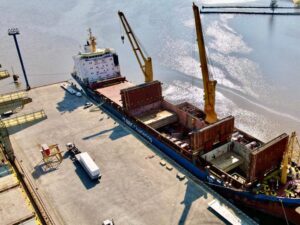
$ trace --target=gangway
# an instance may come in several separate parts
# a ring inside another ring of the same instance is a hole
[[[10,76],[9,72],[6,70],[0,70],[0,80],[4,79]]]
[[[217,200],[216,199],[209,203],[209,207],[219,214],[219,215],[231,224],[234,225],[241,225],[243,224],[241,219],[235,215],[235,214],[231,212],[229,208],[221,203]]]
[[[2,121],[6,128],[7,128],[20,125],[27,123],[32,122],[43,119],[47,118],[46,114],[45,114],[44,110],[40,110],[38,111],[22,115],[12,118],[2,120]]]

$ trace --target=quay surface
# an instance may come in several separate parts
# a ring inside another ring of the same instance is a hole
[[[48,118],[35,123],[34,122],[8,128],[10,134],[10,138],[16,157],[31,180],[55,224],[100,224],[107,219],[113,219],[116,225],[137,224],[221,224],[227,223],[208,205],[214,200],[220,201],[220,205],[226,208],[237,224],[253,224],[253,221],[206,186],[196,180],[190,174],[170,160],[157,150],[142,141],[131,131],[97,107],[83,109],[84,104],[88,101],[84,96],[78,97],[71,95],[61,88],[59,83],[51,85],[32,89],[28,94],[32,99],[32,103],[25,105],[24,109],[17,114],[24,114],[43,109]],[[74,142],[80,151],[89,153],[99,167],[103,177],[100,182],[92,182],[79,164],[71,160],[64,145],[69,142]],[[49,145],[57,144],[63,153],[63,162],[54,164],[49,169],[42,160],[41,149],[40,145],[45,143]],[[177,178],[178,172],[186,176],[182,181]],[[166,161],[167,167],[160,164],[162,159]]]
[[[14,170],[11,165],[6,159],[3,153],[2,148],[0,148],[0,210],[0,225],[14,225],[18,224],[27,225],[40,225],[41,223],[27,194],[23,186],[19,180]]]

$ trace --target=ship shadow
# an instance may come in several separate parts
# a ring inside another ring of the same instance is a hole
[[[83,107],[85,103],[87,100],[84,96],[78,97],[74,95],[72,95],[66,91],[65,90],[65,95],[62,101],[58,102],[56,108],[59,112],[63,113],[67,112],[71,112],[75,110],[80,107]]]
[[[119,125],[110,129],[103,130],[99,132],[82,138],[84,140],[88,140],[94,138],[95,138],[104,134],[112,131],[112,132],[109,136],[110,139],[113,140],[113,141],[128,135],[129,133],[129,132],[125,130],[122,126]]]
[[[16,125],[11,127],[7,127],[7,130],[10,135],[14,134],[25,129],[34,125],[42,121],[47,119],[47,117],[42,118],[32,121],[21,124]]]
[[[184,225],[187,221],[188,215],[194,201],[195,201],[201,198],[208,199],[208,195],[209,191],[206,187],[202,187],[201,184],[195,183],[197,184],[191,182],[193,181],[188,180],[185,184],[187,186],[184,199],[184,200],[180,203],[184,205],[184,209],[178,222],[178,225]],[[207,211],[212,214],[225,224],[231,225],[229,224],[232,224],[225,219],[227,218],[222,217],[222,216],[207,205]],[[220,205],[223,205],[222,201],[219,201]],[[199,190],[199,185],[201,186]],[[204,202],[204,204],[208,204],[206,203]],[[226,203],[225,206],[227,207]]]
[[[187,218],[192,205],[194,201],[198,200],[199,198],[203,198],[208,199],[207,192],[201,189],[199,189],[198,185],[196,185],[189,180],[189,177],[187,181],[185,184],[187,186],[186,188],[185,195],[183,201],[179,204],[183,204],[184,206],[184,208],[180,218],[178,222],[178,225],[183,225],[187,222]]]

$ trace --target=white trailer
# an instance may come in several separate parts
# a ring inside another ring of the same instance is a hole
[[[101,175],[99,167],[96,164],[87,152],[83,152],[83,153],[76,154],[75,156],[78,161],[88,174],[91,179],[93,180],[97,179],[101,179]]]

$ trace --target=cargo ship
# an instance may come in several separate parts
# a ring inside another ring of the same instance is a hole
[[[214,110],[214,96],[216,81],[212,80],[208,72],[201,22],[200,12],[197,6],[193,5],[204,88],[204,111],[187,102],[175,105],[164,99],[162,92],[162,85],[160,81],[152,80],[151,58],[145,58],[123,13],[118,12],[127,35],[130,41],[136,57],[141,56],[139,63],[144,73],[146,82],[138,85],[131,83],[121,74],[118,56],[115,50],[109,48],[97,49],[95,38],[89,30],[89,37],[83,52],[73,57],[75,66],[72,75],[88,96],[95,101],[111,114],[120,120],[127,126],[137,132],[143,139],[156,147],[191,173],[227,198],[238,204],[264,212],[274,216],[283,218],[295,224],[300,224],[300,165],[293,161],[293,150],[296,146],[297,140],[295,133],[290,136],[284,133],[266,143],[265,143],[235,127],[234,115],[223,118],[218,118]],[[143,60],[148,65],[141,65]]]

